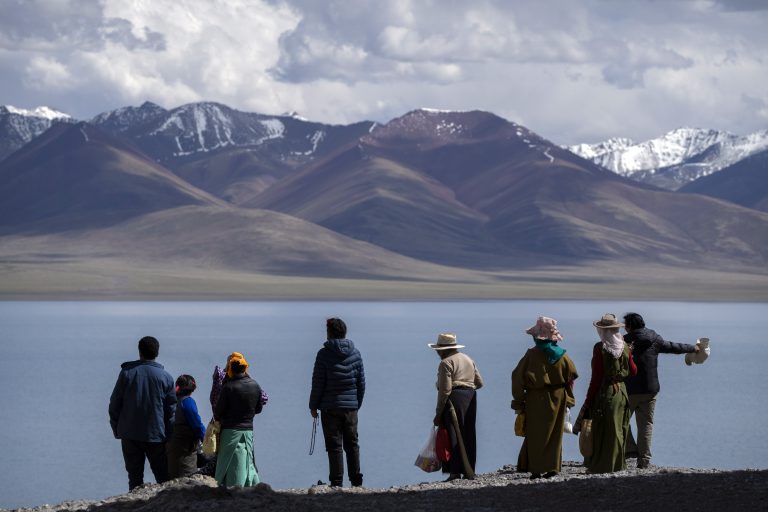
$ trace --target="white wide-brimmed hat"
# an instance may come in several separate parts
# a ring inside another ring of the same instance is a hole
[[[429,347],[435,350],[439,350],[454,349],[464,348],[464,345],[457,344],[457,339],[455,334],[447,333],[443,333],[438,335],[437,342],[436,344],[428,344]]]

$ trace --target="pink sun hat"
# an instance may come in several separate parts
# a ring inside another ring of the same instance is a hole
[[[537,320],[535,325],[527,330],[526,333],[533,336],[535,339],[556,341],[562,341],[563,337],[562,336],[557,328],[557,321],[552,318],[540,316]]]

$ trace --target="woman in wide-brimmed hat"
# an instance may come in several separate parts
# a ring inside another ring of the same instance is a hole
[[[473,479],[476,460],[476,432],[475,428],[477,404],[475,391],[483,386],[483,381],[474,361],[467,355],[458,351],[463,345],[457,344],[456,334],[438,334],[437,343],[427,345],[437,352],[441,359],[438,369],[437,386],[438,393],[434,425],[443,426],[448,430],[451,447],[450,460],[443,464],[443,473],[450,473],[448,481],[460,478]]]
[[[612,314],[604,314],[600,320],[593,323],[601,340],[594,345],[592,361],[592,375],[586,398],[574,428],[575,433],[581,430],[581,418],[587,417],[592,419],[593,441],[592,454],[583,460],[589,472],[596,473],[603,473],[624,470],[626,466],[624,452],[629,426],[630,414],[625,379],[636,374],[637,370],[630,350],[619,331],[623,324],[617,321],[616,316]]]
[[[563,431],[567,408],[575,405],[573,390],[573,382],[578,376],[574,363],[558,344],[563,339],[558,329],[556,320],[543,316],[538,318],[536,324],[525,332],[533,337],[535,347],[528,349],[512,373],[512,407],[517,414],[525,414],[525,438],[518,457],[518,472],[531,472],[531,478],[545,477],[549,478],[560,472],[561,468]]]

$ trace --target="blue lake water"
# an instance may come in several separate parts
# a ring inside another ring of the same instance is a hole
[[[486,472],[516,462],[521,440],[513,435],[514,416],[510,409],[510,373],[532,341],[524,332],[540,314],[555,317],[565,338],[563,343],[582,374],[575,385],[579,407],[588,386],[590,354],[597,337],[591,322],[606,312],[640,312],[649,326],[669,340],[690,343],[703,336],[711,337],[712,355],[705,365],[686,367],[682,356],[662,355],[659,361],[661,388],[656,410],[653,451],[655,464],[687,467],[768,468],[768,438],[764,435],[768,414],[762,392],[764,338],[762,320],[768,317],[768,304],[563,301],[514,301],[506,302],[0,302],[0,410],[3,414],[0,446],[0,507],[32,506],[72,499],[99,499],[128,490],[119,441],[112,438],[107,415],[108,400],[122,362],[137,359],[136,341],[143,335],[154,335],[162,342],[159,360],[174,377],[186,372],[196,377],[199,387],[194,395],[206,423],[210,417],[209,395],[211,369],[233,351],[241,351],[251,363],[250,374],[269,392],[270,402],[255,420],[254,443],[261,479],[276,488],[306,487],[320,479],[327,481],[327,462],[320,433],[316,454],[308,456],[312,422],[307,406],[313,360],[324,339],[324,318],[338,315],[348,323],[348,337],[356,343],[364,358],[368,388],[360,417],[361,462],[366,485],[378,487],[442,479],[442,474],[425,474],[412,464],[429,431],[433,414],[438,356],[426,346],[440,332],[454,332],[478,366],[487,386],[478,392],[478,472]],[[576,436],[565,435],[564,459],[579,460]],[[147,466],[146,481],[153,481]]]

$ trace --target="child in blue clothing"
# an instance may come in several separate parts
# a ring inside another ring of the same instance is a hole
[[[168,470],[170,478],[189,476],[197,472],[197,446],[203,440],[205,433],[205,427],[200,417],[196,403],[191,395],[196,388],[195,379],[189,375],[180,375],[176,381],[176,389],[177,403],[172,434],[167,446]]]

